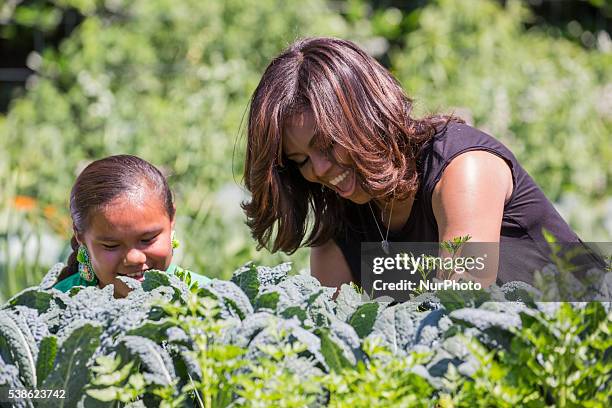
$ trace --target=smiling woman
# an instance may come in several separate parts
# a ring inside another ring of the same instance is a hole
[[[301,246],[311,246],[311,273],[325,285],[335,286],[352,281],[359,283],[361,246],[363,242],[381,241],[383,251],[388,253],[390,240],[405,242],[441,242],[469,235],[472,242],[496,244],[487,262],[486,274],[471,278],[487,285],[497,281],[521,280],[530,282],[533,270],[549,261],[543,230],[550,231],[560,242],[581,242],[509,150],[492,136],[466,125],[459,118],[439,115],[417,118],[411,117],[412,101],[389,72],[353,42],[332,38],[308,38],[294,43],[270,63],[251,99],[244,178],[252,199],[243,204],[249,226],[260,247],[292,253]],[[524,252],[499,251],[504,248],[518,248]]]
[[[113,283],[116,297],[125,297],[131,289],[118,277],[126,276],[140,281],[144,280],[144,272],[151,269],[175,271],[176,267],[171,264],[174,244],[173,235],[175,209],[172,194],[165,178],[153,165],[135,156],[119,155],[95,161],[85,168],[78,177],[71,191],[70,205],[74,234],[71,243],[74,250],[54,287],[65,292],[75,285],[104,287]],[[204,284],[209,278],[192,273],[192,278]]]

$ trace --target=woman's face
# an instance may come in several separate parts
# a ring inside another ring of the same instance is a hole
[[[160,199],[144,192],[142,196],[119,197],[103,208],[90,215],[88,229],[82,234],[76,234],[77,240],[86,246],[89,252],[92,265],[101,288],[109,284],[115,284],[115,297],[126,297],[130,290],[117,276],[129,276],[142,281],[144,271],[151,269],[166,270],[171,263],[172,255],[171,235],[174,225]]]
[[[283,140],[283,152],[288,159],[295,162],[304,178],[310,182],[322,184],[333,190],[342,197],[358,204],[364,204],[371,200],[371,196],[364,191],[356,176],[354,165],[347,152],[343,147],[335,145],[333,156],[337,159],[338,163],[331,161],[326,153],[313,146],[313,139],[315,127],[314,115],[309,111],[294,116],[285,130],[285,136]]]

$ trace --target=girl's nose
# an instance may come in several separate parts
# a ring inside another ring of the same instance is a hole
[[[130,265],[135,265],[142,264],[146,262],[146,255],[141,251],[135,248],[133,248],[129,250],[128,251],[125,258],[125,264]]]

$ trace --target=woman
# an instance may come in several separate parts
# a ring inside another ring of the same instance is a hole
[[[253,236],[260,246],[292,253],[302,245],[311,246],[311,273],[326,286],[337,286],[350,281],[359,282],[361,242],[378,241],[385,245],[387,241],[420,242],[441,242],[468,235],[473,242],[503,243],[510,249],[514,244],[529,249],[516,260],[516,250],[497,253],[487,259],[488,276],[473,277],[485,285],[498,281],[531,280],[532,268],[545,262],[544,228],[561,242],[580,242],[577,237],[508,149],[492,137],[465,124],[456,117],[434,116],[418,119],[411,116],[412,102],[389,72],[355,44],[344,40],[329,38],[309,38],[294,43],[270,63],[252,97],[248,126],[248,140],[244,179],[253,199],[243,204]]]

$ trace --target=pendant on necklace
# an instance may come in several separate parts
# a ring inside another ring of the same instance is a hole
[[[385,254],[389,255],[389,242],[386,240],[382,240],[384,241],[381,241],[382,250],[386,253]]]

